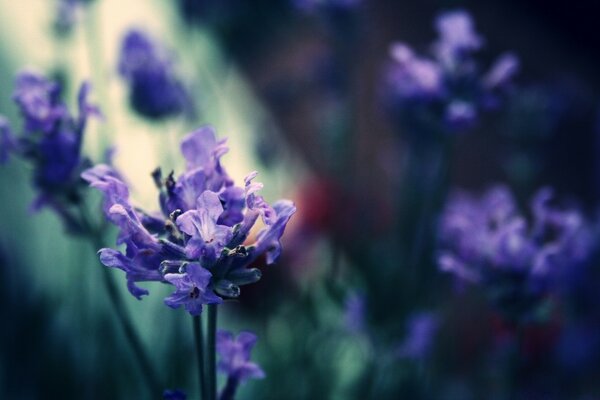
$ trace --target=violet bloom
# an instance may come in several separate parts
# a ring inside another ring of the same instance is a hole
[[[165,178],[159,168],[151,175],[159,191],[158,206],[160,212],[145,212],[132,206],[127,185],[113,168],[101,164],[87,170],[81,175],[91,185],[104,193],[103,209],[108,220],[118,226],[120,231],[117,243],[126,245],[126,253],[106,248],[99,251],[103,265],[124,270],[129,291],[138,299],[148,294],[147,290],[137,286],[138,282],[155,281],[175,285],[175,292],[164,301],[170,307],[182,306],[193,315],[199,315],[203,304],[220,303],[222,297],[237,297],[240,293],[239,286],[256,282],[261,278],[260,269],[247,267],[262,256],[266,264],[275,263],[281,251],[280,239],[290,218],[296,209],[291,201],[281,200],[270,206],[257,192],[263,185],[251,182],[257,173],[250,173],[245,181],[245,188],[236,187],[221,164],[221,157],[228,151],[224,140],[218,140],[212,127],[203,127],[183,138],[180,148],[187,163],[186,171],[176,178],[171,174]],[[246,243],[253,226],[260,217],[265,226],[257,232],[255,243]]]
[[[210,282],[211,274],[197,263],[190,263],[185,268],[185,273],[181,274],[165,274],[164,279],[176,287],[176,291],[171,295],[165,299],[165,304],[173,308],[177,308],[183,305],[186,310],[192,315],[196,316],[201,314],[203,304],[217,304],[222,302],[222,299],[207,289]]]
[[[436,18],[435,26],[439,36],[438,40],[434,45],[434,51],[439,61],[450,67],[456,67],[462,57],[468,56],[468,54],[481,48],[483,44],[483,39],[479,36],[475,30],[473,21],[469,13],[463,10],[457,10],[444,13],[440,15]]]
[[[397,357],[419,360],[426,358],[431,351],[435,337],[439,327],[439,318],[434,313],[422,312],[411,316],[407,322],[407,333],[405,338],[396,351]]]
[[[356,293],[352,293],[347,297],[345,302],[344,319],[345,326],[351,333],[358,334],[364,332],[366,324],[365,322],[366,308],[366,303],[364,295],[361,295]]]
[[[190,110],[190,99],[179,79],[176,77],[170,56],[144,33],[138,30],[130,30],[124,38],[121,48],[118,69],[120,75],[129,83],[129,101],[133,109],[141,115],[150,119],[161,119],[173,116]]]
[[[477,284],[487,287],[493,303],[512,317],[528,317],[545,296],[556,278],[574,265],[583,261],[591,253],[591,234],[582,216],[577,210],[562,209],[550,204],[552,197],[550,189],[542,189],[534,197],[531,204],[532,219],[526,218],[519,210],[510,191],[504,185],[490,188],[480,199],[464,193],[455,194],[449,201],[442,215],[440,230],[441,247],[438,260],[440,269],[453,274],[460,281]]]
[[[250,332],[241,331],[235,338],[231,332],[220,330],[217,333],[216,349],[220,359],[217,366],[220,372],[224,373],[231,379],[233,379],[240,383],[250,378],[259,379],[266,377],[263,370],[255,363],[250,360],[252,350],[257,340],[257,336]]]
[[[81,192],[85,187],[79,176],[81,171],[90,164],[81,154],[84,131],[89,115],[99,115],[98,109],[88,103],[90,87],[87,83],[82,84],[78,97],[78,117],[72,116],[60,97],[61,87],[35,71],[24,70],[17,75],[13,98],[17,105],[24,120],[22,133],[16,138],[10,134],[5,119],[0,125],[0,139],[2,160],[6,158],[7,150],[24,158],[32,163],[34,172],[34,184],[39,194],[33,205],[34,210],[44,206],[50,207],[59,214],[68,228],[76,230],[78,224],[72,208],[79,203]]]
[[[52,130],[57,122],[66,115],[67,111],[60,99],[61,89],[57,83],[51,81],[44,76],[34,71],[28,70],[23,70],[17,76],[15,80],[15,89],[13,93],[13,99],[19,108],[24,120],[24,130],[27,132],[48,132]]]
[[[476,57],[476,52],[483,47],[484,40],[475,30],[473,21],[466,11],[459,10],[444,13],[437,17],[435,22],[438,38],[431,47],[431,55],[419,55],[406,44],[398,42],[390,46],[390,61],[383,80],[383,91],[386,103],[393,118],[405,129],[407,128],[416,135],[427,133],[439,134],[463,132],[475,126],[481,114],[497,105],[511,84],[513,77],[518,70],[519,64],[517,58],[511,54],[502,55],[491,67],[488,72],[481,73],[482,68]]]

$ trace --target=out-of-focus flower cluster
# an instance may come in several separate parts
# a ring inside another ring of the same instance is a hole
[[[484,46],[484,39],[476,32],[470,15],[464,11],[451,11],[440,15],[434,23],[439,37],[431,46],[431,56],[421,56],[405,43],[397,42],[390,47],[391,61],[384,79],[384,93],[386,104],[393,118],[410,129],[418,129],[430,134],[465,131],[474,126],[482,112],[496,108],[502,93],[510,84],[519,67],[519,61],[513,54],[507,53],[499,57],[487,72],[483,72],[479,61],[474,54]]]
[[[552,191],[546,188],[539,191],[531,200],[531,218],[520,212],[512,193],[505,186],[497,186],[490,189],[480,198],[473,197],[465,193],[457,193],[449,201],[443,213],[440,228],[441,251],[438,260],[440,269],[453,274],[461,281],[485,286],[497,307],[516,318],[529,318],[559,277],[585,260],[592,250],[592,231],[579,211],[572,209],[562,209],[551,204]]]
[[[60,215],[68,228],[74,230],[81,228],[70,207],[81,202],[81,191],[85,186],[79,175],[82,170],[90,165],[89,161],[82,156],[81,151],[83,137],[89,115],[100,116],[99,110],[88,102],[90,87],[88,83],[82,83],[78,96],[78,116],[73,116],[61,99],[61,88],[59,84],[34,71],[24,70],[17,75],[13,98],[19,109],[23,119],[23,125],[19,137],[14,136],[5,118],[0,119],[0,159],[5,162],[11,153],[19,156],[30,162],[33,166],[34,184],[38,194],[33,206],[34,211],[47,205]]]
[[[148,213],[134,207],[129,198],[129,189],[117,171],[106,165],[98,165],[84,172],[82,177],[105,194],[104,209],[106,217],[120,229],[117,243],[126,245],[126,252],[105,248],[100,251],[100,259],[105,266],[121,269],[126,273],[129,291],[138,299],[149,292],[136,284],[142,281],[156,281],[175,285],[175,292],[164,300],[167,305],[175,308],[183,305],[192,315],[200,314],[203,304],[221,303],[222,297],[233,298],[240,296],[240,286],[258,281],[262,275],[259,269],[246,267],[263,256],[266,264],[273,264],[279,256],[281,247],[279,241],[290,218],[296,209],[292,202],[282,199],[271,206],[257,193],[263,185],[253,181],[257,172],[250,173],[245,179],[245,187],[235,186],[219,160],[228,150],[224,140],[217,140],[213,128],[204,127],[186,136],[181,142],[181,151],[187,162],[187,170],[176,179],[172,173],[164,177],[160,169],[154,171],[153,178],[160,192],[159,198],[160,212]],[[258,233],[253,244],[246,244],[252,228],[260,217],[264,226]]]
[[[171,56],[145,33],[140,30],[133,29],[128,32],[123,41],[120,54],[118,69],[120,75],[125,79],[129,86],[129,101],[132,108],[142,116],[152,119],[162,119],[186,112],[191,112],[191,100],[183,85],[175,73]]]

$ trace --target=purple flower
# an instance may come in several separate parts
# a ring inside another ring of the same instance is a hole
[[[34,174],[34,185],[39,193],[32,206],[35,211],[43,206],[51,208],[59,215],[70,231],[81,231],[81,223],[77,221],[73,208],[80,202],[81,192],[85,187],[79,177],[81,170],[90,164],[81,155],[83,137],[88,117],[92,115],[99,116],[99,110],[88,102],[89,87],[88,83],[83,83],[78,93],[78,116],[72,116],[60,97],[61,87],[37,72],[26,70],[17,74],[13,97],[24,120],[22,133],[17,139],[9,133],[7,125],[1,123],[0,136],[0,158],[5,159],[9,151],[32,163]]]
[[[217,332],[216,348],[220,358],[218,365],[219,371],[226,374],[231,378],[240,383],[251,378],[260,379],[265,377],[263,370],[255,363],[250,360],[252,350],[257,340],[257,336],[250,332],[241,331],[236,338],[231,332],[221,330]]]
[[[278,259],[281,252],[281,245],[280,240],[291,217],[295,213],[296,209],[295,205],[290,200],[281,200],[273,204],[273,208],[275,215],[274,221],[272,224],[268,225],[259,232],[253,253],[257,255],[264,253],[266,254],[266,262],[268,265],[273,263]]]
[[[483,44],[483,39],[475,32],[473,22],[470,14],[463,10],[458,10],[454,11],[446,12],[437,17],[435,24],[439,37],[438,41],[434,45],[434,51],[436,52],[438,59],[448,66],[455,66],[461,57],[481,48]]]
[[[196,209],[188,211],[178,217],[176,221],[178,228],[183,232],[190,236],[185,248],[186,254],[190,259],[200,258],[206,263],[214,263],[218,256],[225,246],[231,239],[232,235],[231,227],[217,224],[219,218],[223,212],[223,207],[218,195],[214,192],[207,190],[198,197]]]
[[[519,60],[513,53],[508,53],[499,57],[483,79],[485,87],[489,89],[499,88],[504,86],[510,82],[514,75],[518,72],[520,64]]]
[[[438,64],[430,60],[416,56],[410,48],[404,44],[397,43],[392,46],[390,51],[394,64],[390,69],[387,79],[397,96],[403,99],[422,99],[435,98],[441,96],[443,89],[443,81],[442,70]]]
[[[240,293],[239,286],[257,282],[261,276],[261,270],[247,267],[264,254],[267,265],[275,262],[281,251],[280,239],[291,216],[296,211],[293,203],[284,200],[277,202],[271,207],[257,192],[263,185],[251,182],[256,173],[249,174],[245,188],[235,186],[219,160],[228,151],[224,140],[217,140],[213,128],[203,127],[186,136],[182,141],[181,150],[187,162],[187,170],[176,179],[171,174],[164,179],[159,168],[152,175],[159,190],[159,213],[146,212],[131,205],[128,186],[114,169],[105,165],[98,165],[85,171],[81,177],[104,194],[103,209],[107,219],[119,227],[118,244],[126,244],[125,254],[113,249],[100,249],[100,257],[104,265],[125,271],[129,290],[138,299],[149,292],[137,286],[136,282],[155,281],[176,285],[177,291],[165,301],[173,308],[182,304],[188,312],[197,315],[202,310],[202,304],[214,303],[222,301],[215,293],[224,297],[237,297]],[[261,215],[265,226],[258,232],[256,243],[245,243],[255,223]]]
[[[142,116],[152,119],[161,119],[182,113],[190,110],[190,99],[182,84],[175,75],[170,57],[144,33],[138,30],[132,30],[127,33],[122,43],[118,67],[119,73],[129,84],[129,100],[132,108]]]
[[[220,158],[227,153],[226,140],[217,141],[214,129],[208,125],[189,134],[183,138],[181,145],[181,151],[187,162],[187,170],[176,180],[167,179],[165,186],[166,190],[162,195],[161,206],[165,213],[169,214],[175,210],[179,210],[184,212],[194,208],[198,197],[206,190],[210,190],[226,196],[234,195],[233,183],[220,163]],[[238,207],[230,201],[224,204],[229,207]]]
[[[441,14],[436,20],[436,29],[439,36],[432,46],[430,55],[426,56],[419,55],[404,43],[395,43],[390,46],[390,61],[385,72],[383,83],[383,92],[386,105],[395,121],[401,125],[402,130],[406,130],[419,137],[423,134],[439,134],[465,132],[475,126],[481,114],[497,105],[518,69],[518,60],[514,55],[508,54],[501,56],[486,74],[482,74],[480,64],[474,54],[483,46],[484,40],[475,32],[472,19],[467,12],[459,10]]]
[[[65,116],[67,112],[66,108],[60,101],[60,86],[38,73],[30,70],[24,70],[17,75],[13,97],[20,110],[25,122],[25,132],[31,132],[36,131],[49,132],[54,129],[55,124]]]
[[[456,100],[449,103],[446,109],[446,113],[445,117],[447,125],[451,126],[456,130],[462,130],[467,129],[473,125],[476,121],[477,115],[474,105],[468,102]]]
[[[534,197],[532,203],[532,221],[521,214],[510,191],[504,185],[490,188],[480,199],[464,193],[457,193],[449,201],[442,215],[440,230],[441,249],[438,260],[440,269],[453,274],[460,280],[489,287],[496,303],[502,308],[518,313],[526,313],[542,299],[548,291],[552,282],[565,270],[587,258],[591,251],[590,231],[579,212],[550,205],[551,191],[542,188]]]
[[[401,358],[418,359],[426,358],[430,354],[434,339],[439,327],[439,319],[434,313],[422,312],[414,315],[409,318],[407,322],[407,335],[396,351],[396,355]]]
[[[201,314],[203,304],[217,304],[222,302],[221,298],[215,295],[209,287],[211,274],[198,263],[191,263],[186,265],[186,272],[181,274],[165,274],[165,280],[174,285],[177,290],[165,299],[165,304],[170,307],[177,308],[183,305],[186,310],[192,315],[196,316]]]
[[[351,332],[357,334],[363,332],[365,328],[365,320],[366,310],[365,297],[356,293],[353,293],[347,297],[345,303],[344,320],[346,328]]]

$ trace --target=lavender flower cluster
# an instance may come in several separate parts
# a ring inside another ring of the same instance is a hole
[[[441,248],[438,262],[441,270],[452,274],[461,281],[486,286],[501,308],[516,317],[530,317],[535,308],[556,282],[564,273],[586,259],[592,251],[592,230],[580,212],[575,209],[563,209],[552,205],[552,192],[549,188],[542,189],[533,197],[530,207],[531,218],[520,212],[515,199],[506,186],[491,187],[480,199],[465,193],[456,193],[448,202],[441,218],[440,229]]]
[[[103,192],[105,197],[103,208],[107,218],[120,229],[117,243],[126,245],[126,253],[110,248],[100,249],[100,259],[104,265],[123,270],[126,274],[129,291],[138,299],[148,294],[147,290],[138,286],[136,282],[151,281],[167,283],[175,286],[175,292],[164,300],[167,305],[175,308],[183,305],[191,315],[199,315],[203,305],[221,303],[223,298],[234,298],[240,295],[240,286],[256,282],[262,277],[260,270],[249,266],[264,255],[266,264],[272,264],[278,257],[281,250],[280,239],[289,220],[296,209],[291,201],[282,200],[270,205],[257,193],[263,185],[252,181],[258,173],[252,172],[246,177],[244,187],[236,187],[219,160],[228,151],[224,140],[217,140],[212,127],[204,127],[184,137],[181,144],[181,151],[187,163],[185,172],[175,179],[172,173],[164,178],[160,169],[154,170],[153,177],[159,191],[159,212],[146,212],[131,205],[128,187],[117,171],[106,165],[98,165],[84,172],[82,176],[93,187]],[[252,228],[260,217],[264,225],[253,244],[246,244]]]
[[[431,56],[421,56],[405,43],[397,42],[390,47],[391,62],[384,79],[384,92],[391,113],[403,123],[418,127],[426,132],[462,132],[473,127],[482,112],[496,108],[502,94],[510,85],[513,77],[519,69],[519,60],[511,53],[502,54],[487,71],[483,72],[474,54],[484,46],[484,39],[476,32],[470,14],[461,10],[442,13],[434,23],[439,37],[431,46]]]
[[[129,101],[132,108],[142,116],[154,120],[158,120],[191,111],[191,99],[180,80],[175,73],[172,59],[166,51],[141,30],[132,29],[126,35],[122,43],[118,68],[119,73],[129,85]]]
[[[8,160],[10,154],[18,155],[32,163],[34,182],[38,195],[32,206],[34,210],[49,206],[62,218],[67,228],[75,231],[81,229],[74,216],[71,208],[81,202],[81,194],[84,186],[79,177],[80,172],[91,164],[82,154],[82,146],[84,133],[89,116],[100,116],[99,109],[88,102],[90,87],[89,83],[82,83],[78,95],[78,116],[73,116],[61,98],[61,85],[32,70],[23,70],[16,78],[13,98],[23,118],[23,125],[19,136],[15,136],[6,119],[0,117],[0,159],[4,162]]]

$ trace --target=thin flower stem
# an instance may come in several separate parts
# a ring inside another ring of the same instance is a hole
[[[114,283],[110,275],[110,271],[106,268],[102,268],[104,285],[109,295],[113,308],[116,312],[117,318],[133,351],[141,369],[144,377],[149,387],[153,394],[157,394],[162,392],[162,387],[158,382],[158,378],[145,351],[138,334],[131,321],[122,298]]]
[[[217,316],[217,305],[211,303],[208,307],[208,327],[207,352],[208,380],[209,400],[217,400],[216,389],[216,338]]]
[[[162,386],[159,382],[158,376],[152,366],[149,358],[147,354],[136,330],[132,323],[124,301],[111,276],[108,268],[101,266],[103,281],[106,290],[113,310],[116,314],[117,318],[130,345],[148,386],[153,394],[157,394],[162,392]],[[82,222],[94,251],[104,247],[101,232],[94,228],[84,208],[81,206],[81,216]]]
[[[203,350],[204,344],[203,332],[201,316],[193,316],[193,327],[196,350],[197,361],[198,365],[199,381],[199,385],[201,396],[201,400],[207,399],[206,388],[206,381],[204,363],[204,354]]]
[[[226,385],[221,394],[219,400],[234,400],[237,389],[239,384],[239,380],[232,376],[229,376]]]

